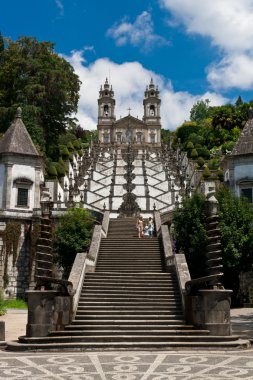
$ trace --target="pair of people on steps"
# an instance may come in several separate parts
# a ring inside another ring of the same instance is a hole
[[[154,229],[154,225],[153,220],[150,216],[147,223],[144,228],[144,221],[142,216],[139,216],[137,219],[136,228],[137,226],[138,233],[138,237],[140,238],[144,236],[148,236],[151,237],[153,236]]]

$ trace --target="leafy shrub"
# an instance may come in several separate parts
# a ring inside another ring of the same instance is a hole
[[[202,158],[204,157],[198,157],[197,161],[199,169],[200,168],[202,168],[204,166],[205,162],[206,161]]]
[[[187,198],[183,200],[182,207],[176,208],[173,215],[174,233],[175,233],[176,247],[177,251],[185,254],[186,258],[192,278],[200,277],[205,275],[205,262],[206,260],[205,255],[207,243],[207,235],[205,225],[206,220],[205,209],[205,195],[195,192],[190,199]]]
[[[64,215],[59,218],[59,222],[58,226],[56,230],[56,235],[54,245],[55,250],[57,254],[59,264],[63,267],[65,275],[66,277],[69,273],[75,258],[77,252],[81,252],[85,251],[88,247],[90,243],[92,234],[93,226],[96,219],[92,218],[89,212],[82,208],[76,207],[74,208],[70,208]]]
[[[0,316],[5,314],[6,312],[5,301],[3,300],[3,296],[1,292],[0,293]]]
[[[65,170],[64,166],[59,163],[60,162],[55,162],[54,165],[56,169],[57,173],[57,177],[60,178],[64,177],[65,175]]]
[[[211,174],[210,169],[206,166],[204,169],[203,173],[202,174],[204,180],[208,179],[209,177],[210,179]]]
[[[51,179],[56,179],[58,175],[56,167],[55,167],[54,163],[50,162],[48,167],[47,170],[48,177]]]
[[[198,157],[198,153],[196,149],[192,149],[190,157],[193,159],[196,159]]]

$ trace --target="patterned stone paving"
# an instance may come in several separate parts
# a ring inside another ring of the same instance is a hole
[[[186,380],[190,379],[197,380],[222,380],[226,379],[235,380],[240,379],[249,380],[253,380],[253,352],[251,351],[224,352],[166,352],[134,352],[100,353],[96,352],[84,353],[11,353],[0,351],[0,379],[27,379],[38,380],[45,379],[50,380],[54,379],[63,380]]]

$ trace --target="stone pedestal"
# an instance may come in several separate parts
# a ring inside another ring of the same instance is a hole
[[[41,291],[27,291],[28,305],[28,321],[26,329],[26,337],[40,337],[47,336],[50,331],[56,331],[61,329],[67,324],[71,323],[72,311],[72,297],[68,296],[64,296],[60,293],[56,291],[50,290],[45,290]]]
[[[206,290],[199,290],[197,295],[191,296],[185,296],[185,308],[186,322],[193,325],[198,328],[208,329],[210,331],[210,335],[221,336],[227,336],[231,335],[230,310],[231,296],[232,290],[204,289]]]
[[[5,323],[4,321],[0,321],[0,342],[3,341],[1,342],[5,341]]]

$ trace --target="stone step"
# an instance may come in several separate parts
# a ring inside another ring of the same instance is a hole
[[[107,285],[116,286],[127,286],[125,285],[134,286],[144,286],[148,287],[152,286],[163,287],[169,288],[167,287],[177,287],[177,284],[174,283],[174,281],[160,281],[162,282],[154,281],[148,281],[150,282],[135,280],[134,279],[127,281],[125,281],[117,279],[116,280],[110,279],[105,279],[101,280],[97,279],[91,279],[87,280],[84,280],[84,287],[86,284],[91,286],[92,285],[101,286],[101,282],[103,281],[103,284],[109,286]]]
[[[250,347],[250,342],[247,340],[236,339],[232,341],[226,341],[223,337],[219,337],[220,339],[216,341],[200,341],[196,342],[188,341],[189,342],[177,341],[161,342],[159,341],[153,342],[153,340],[149,341],[135,342],[78,342],[56,343],[52,341],[49,343],[44,343],[42,337],[37,343],[33,342],[32,338],[27,338],[26,341],[14,342],[8,342],[7,349],[11,351],[53,351],[80,351],[92,349],[102,350],[121,349],[129,350],[134,349],[157,350],[173,350],[177,348],[182,348],[199,350],[204,348],[213,349],[245,349]]]
[[[111,296],[114,294],[118,296],[121,295],[119,296],[127,295],[128,297],[133,296],[137,296],[141,297],[146,295],[147,297],[156,296],[164,296],[169,297],[175,295],[180,295],[179,290],[156,289],[152,290],[140,289],[142,290],[136,289],[132,289],[130,290],[125,288],[121,289],[117,289],[113,288],[104,290],[98,289],[100,288],[95,289],[84,287],[81,292],[81,296],[89,294],[90,295],[97,293],[100,295],[106,295]]]
[[[99,255],[98,260],[99,261],[111,263],[115,264],[120,263],[132,263],[132,262],[141,264],[146,263],[150,264],[155,263],[155,264],[159,263],[161,266],[161,262],[160,258],[155,255],[153,257],[149,257],[146,255],[140,256],[142,255],[132,255],[132,258],[130,255],[130,257],[126,255],[126,257],[117,255],[118,256],[113,257],[109,254],[105,256],[103,256]]]
[[[122,274],[118,273],[119,274],[111,273],[110,271],[106,271],[104,272],[90,272],[85,274],[85,278],[91,278],[95,277],[102,278],[110,278],[110,277],[123,279],[136,278],[143,280],[154,280],[171,279],[171,278],[176,280],[176,277],[174,273],[167,273],[163,272],[159,273],[138,273],[138,275],[135,275],[137,274],[131,272]]]
[[[178,318],[176,319],[171,317],[161,319],[157,318],[154,319],[150,318],[140,318],[136,319],[132,318],[126,319],[128,318],[122,318],[120,315],[120,318],[105,318],[96,318],[98,319],[90,318],[91,319],[86,318],[82,320],[83,319],[75,319],[71,322],[71,326],[75,325],[82,326],[91,325],[95,326],[114,325],[141,326],[146,325],[144,326],[153,325],[157,326],[161,325],[164,326],[165,324],[168,326],[179,326],[177,325],[185,326],[185,320],[182,318]]]
[[[122,273],[125,272],[130,272],[128,271],[132,268],[125,268],[123,269],[119,267],[110,268],[107,266],[98,266],[97,271],[103,271],[108,270]],[[149,269],[147,268],[140,267],[139,269],[137,268],[134,270],[131,271],[135,273],[143,272],[144,269],[146,271],[144,272],[149,272]],[[150,268],[150,272],[156,272],[158,273],[162,271],[162,268]]]
[[[156,290],[160,291],[161,288],[158,283],[156,286],[152,284],[134,285],[129,284],[119,285],[118,283],[117,287],[117,291],[122,290],[137,290],[149,292],[150,291]],[[101,290],[101,284],[92,284],[88,283],[84,283],[84,288],[82,289],[93,290],[97,290],[97,289]],[[115,286],[115,284],[110,284],[104,283],[103,286],[103,292],[107,291],[108,290],[114,290]],[[168,290],[174,290],[174,286],[173,285],[169,285],[165,287]]]
[[[88,300],[79,301],[78,307],[100,307],[102,308],[107,306],[110,307],[114,307],[118,306],[125,307],[126,305],[130,307],[136,307],[138,308],[144,306],[142,307],[147,307],[151,306],[153,307],[158,305],[161,307],[176,307],[177,305],[182,306],[180,305],[182,304],[177,301],[172,300],[156,301],[147,301],[143,300],[142,302],[138,301],[132,301],[128,300],[122,301],[115,301],[111,299],[110,299],[106,301],[96,300],[98,301],[86,301]]]
[[[86,313],[86,311],[90,312],[91,311],[99,312],[99,313],[115,311],[119,312],[123,311],[124,313],[127,312],[131,313],[150,312],[154,312],[154,311],[158,312],[169,313],[175,313],[175,311],[180,311],[181,308],[174,304],[167,305],[157,304],[147,304],[149,305],[144,304],[140,305],[122,304],[96,304],[98,305],[90,304],[86,304],[84,301],[83,303],[78,305],[77,312],[81,312]]]
[[[101,245],[103,246],[114,245],[121,242],[122,246],[126,246],[129,242],[129,245],[133,245],[135,244],[138,246],[145,246],[143,245],[150,246],[157,246],[160,244],[158,239],[154,238],[144,237],[140,238],[136,237],[128,237],[127,239],[123,239],[122,236],[117,237],[116,236],[112,237],[108,237],[104,239],[101,240]]]
[[[155,268],[154,269],[154,271],[161,268],[162,266],[160,262],[158,260],[158,263],[150,263],[146,263],[146,260],[142,260],[136,263],[132,261],[126,262],[124,266],[122,265],[121,267],[121,262],[120,260],[109,263],[106,266],[106,262],[104,265],[102,260],[101,264],[98,258],[98,262],[96,268],[101,268],[103,265],[105,268],[105,270],[107,270],[111,268],[113,270],[118,267],[121,269],[124,269],[124,271],[128,270],[129,273],[130,271],[135,272],[137,268],[138,269],[139,269],[143,268],[142,272],[148,271],[152,271],[152,268]],[[151,268],[151,264],[152,264],[152,267]]]
[[[127,239],[131,240],[131,243],[135,241],[142,241],[140,240],[146,241],[149,239],[152,241],[153,238],[150,238],[147,236],[139,238],[138,235],[137,231],[133,232],[129,232],[127,233],[123,231],[117,231],[119,232],[112,233],[108,233],[107,237],[105,238],[107,239],[111,242],[120,240],[121,238],[125,240],[123,241],[126,242],[126,238]]]
[[[96,312],[96,314],[95,315],[94,311],[89,312],[91,313],[85,312],[85,314],[77,312],[75,318],[75,320],[82,320],[95,319],[93,320],[102,319],[108,319],[106,320],[115,319],[126,319],[124,320],[138,319],[138,317],[143,320],[143,313],[139,312],[129,314],[129,311],[124,312],[126,313],[120,312],[122,313],[110,311],[110,315],[107,310],[103,313]],[[145,311],[145,318],[148,319],[155,319],[160,320],[169,319],[178,320],[183,319],[183,315],[179,314],[174,314],[164,313],[163,315],[161,311],[159,314],[153,313],[155,312],[150,313]]]
[[[150,301],[150,302],[154,301],[161,302],[181,302],[181,298],[180,298],[179,294],[167,295],[168,294],[163,295],[159,294],[160,295],[154,294],[153,295],[147,294],[140,294],[142,295],[134,294],[130,295],[117,293],[118,294],[112,294],[102,293],[102,294],[85,292],[81,296],[79,302],[81,302],[92,301],[92,302],[97,300],[102,302],[105,301],[112,302],[116,302],[121,300],[125,302],[138,302],[136,303]]]
[[[114,267],[116,268],[110,268],[111,271],[114,271],[118,273],[120,272],[121,273],[128,272],[129,270],[129,268],[123,269],[119,267]],[[150,272],[155,272],[160,273],[162,270],[162,268],[158,269],[152,268],[150,268]],[[100,265],[97,269],[98,273],[99,271],[103,271],[107,269],[109,268],[107,267],[101,266],[100,268]],[[143,270],[142,266],[141,268],[137,268],[133,271],[136,273],[139,273],[143,271]],[[148,272],[148,270],[149,269],[145,268],[145,271]]]
[[[85,281],[87,281],[91,282],[96,281],[101,283],[101,281],[106,282],[110,282],[119,283],[117,282],[124,283],[134,283],[132,282],[145,284],[148,283],[152,283],[156,284],[156,283],[164,285],[168,284],[172,284],[177,285],[175,278],[153,278],[149,279],[141,278],[134,276],[128,277],[113,275],[115,276],[87,276],[87,273],[85,276]]]
[[[108,254],[109,255],[114,255],[114,257],[135,257],[136,255],[141,257],[150,256],[155,256],[160,258],[160,254],[159,250],[154,250],[153,248],[147,249],[143,248],[142,250],[138,249],[132,250],[128,247],[124,249],[122,249],[119,253],[118,248],[114,247],[116,248],[104,248],[100,249],[99,256]]]
[[[113,303],[122,302],[122,303],[127,302],[132,304],[136,303],[137,304],[142,304],[148,302],[156,302],[160,304],[166,303],[170,303],[181,304],[181,300],[179,296],[167,296],[163,297],[159,295],[159,296],[152,295],[154,296],[150,297],[147,293],[146,297],[145,295],[137,296],[129,296],[128,298],[127,294],[123,295],[122,294],[112,295],[104,295],[100,296],[96,293],[91,295],[87,293],[89,295],[82,295],[79,300],[80,304],[83,302],[109,302]]]
[[[71,329],[59,331],[54,332],[50,333],[50,336],[89,336],[121,335],[133,335],[137,334],[136,329],[129,328],[129,329],[124,328],[119,329],[115,329],[115,326],[105,329],[97,329],[93,326],[95,328],[83,329]],[[175,328],[160,329],[140,328],[138,325],[138,335],[147,335],[151,336],[170,335],[172,336],[177,335],[190,335],[188,336],[195,335],[207,335],[210,333],[206,330],[184,329],[173,329]]]
[[[82,336],[60,336],[36,337],[32,338],[20,337],[19,339],[20,343],[57,343],[79,343],[84,342],[92,344],[96,342],[104,343],[106,341],[108,344],[109,342],[116,343],[127,343],[125,342],[134,343],[149,342],[149,344],[153,344],[156,342],[165,342],[170,345],[173,342],[187,342],[191,343],[198,342],[202,343],[207,342],[209,343],[214,342],[221,342],[221,336],[199,335],[201,336],[195,335],[186,336],[164,335],[165,336],[157,335],[146,335],[146,336],[135,334],[133,335],[106,335],[102,336],[98,335]],[[222,341],[227,342],[231,342],[239,338],[234,336],[229,336],[227,337],[222,337]]]
[[[105,322],[98,325],[92,320],[93,324],[75,324],[66,325],[64,331],[84,331],[88,332],[96,330],[97,331],[101,331],[99,330],[105,331],[110,330],[115,331],[122,330],[127,331],[129,330],[134,331],[138,330],[139,331],[147,331],[145,330],[151,331],[153,330],[158,331],[162,330],[163,331],[171,331],[171,335],[176,331],[180,333],[186,331],[192,331],[197,333],[197,331],[205,332],[207,334],[210,332],[207,330],[200,330],[194,329],[194,327],[190,325],[186,325],[182,323],[184,322],[178,323],[162,324],[164,323],[156,324],[152,324],[152,322],[144,324],[138,323],[134,324],[128,323],[108,323],[108,321],[102,321]]]

